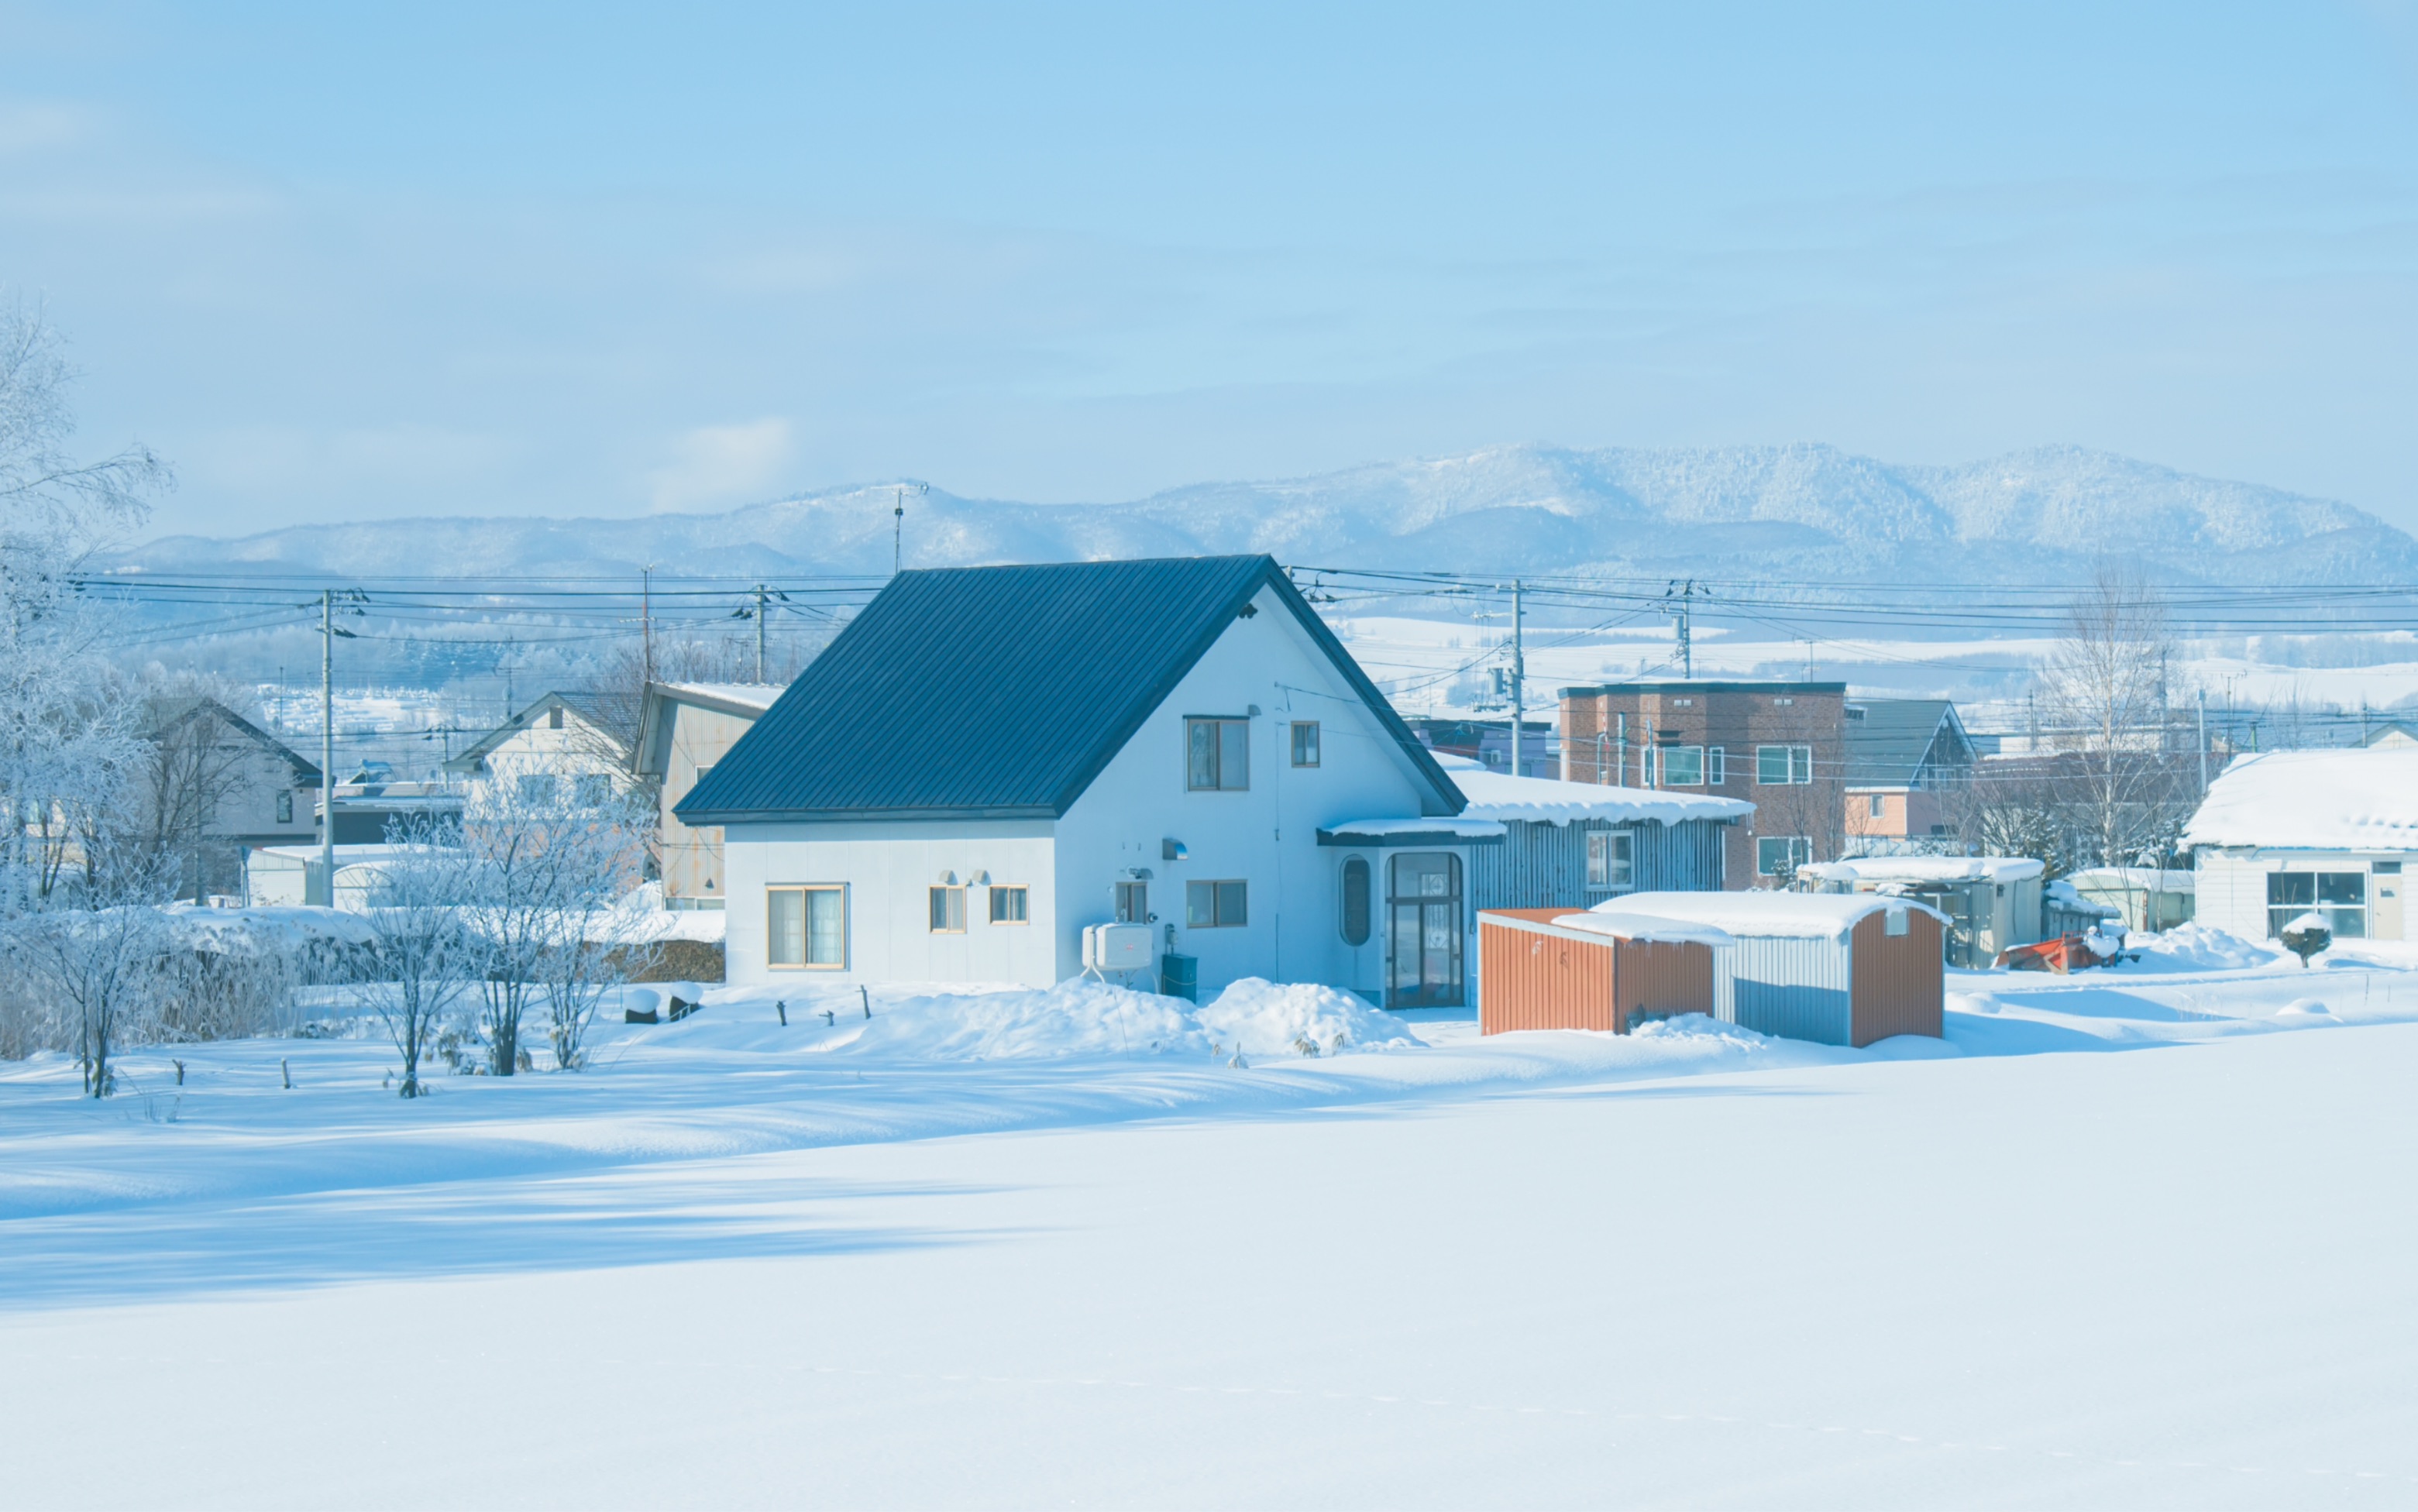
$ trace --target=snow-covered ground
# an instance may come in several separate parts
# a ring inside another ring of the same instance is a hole
[[[1836,1051],[1683,1020],[1635,1034],[1477,1037],[1465,1016],[1394,1020],[1298,989],[1257,988],[1194,1013],[1099,986],[991,993],[784,996],[721,991],[681,1024],[606,1027],[585,1074],[445,1078],[413,1106],[380,1088],[392,1058],[375,1039],[243,1041],[162,1051],[127,1057],[128,1095],[90,1106],[57,1060],[0,1068],[0,1428],[13,1504],[1150,1504],[2403,1505],[2418,1499],[2418,1311],[2408,1282],[2418,1223],[2404,1197],[2418,1141],[2418,950],[2346,944],[2311,970],[2265,948],[2190,930],[2105,974],[1954,976],[1947,1039]]]

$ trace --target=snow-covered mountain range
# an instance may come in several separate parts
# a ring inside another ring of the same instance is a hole
[[[1678,450],[1575,450],[1519,444],[1441,460],[1371,465],[1305,479],[1193,485],[1119,504],[1041,505],[960,497],[937,489],[908,498],[904,555],[911,567],[1264,550],[1293,565],[1518,573],[1677,573],[1815,582],[1861,579],[1904,583],[2070,581],[2075,563],[2109,551],[2134,558],[2156,577],[2178,583],[2406,581],[2418,573],[2418,541],[2355,507],[2253,484],[2211,480],[2100,451],[2050,447],[1956,466],[1902,466],[1817,445]],[[716,513],[614,518],[427,517],[292,527],[240,538],[169,537],[124,553],[123,564],[152,572],[270,567],[359,577],[400,573],[530,577],[635,573],[641,564],[689,574],[883,573],[892,563],[893,485],[834,488]]]

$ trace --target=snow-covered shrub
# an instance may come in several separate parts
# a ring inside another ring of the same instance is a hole
[[[1201,1026],[1218,1045],[1253,1056],[1331,1055],[1346,1050],[1421,1046],[1403,1020],[1376,1009],[1353,995],[1315,984],[1276,984],[1253,977],[1237,980],[1194,1015]]]

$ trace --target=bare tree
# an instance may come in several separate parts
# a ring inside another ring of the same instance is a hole
[[[2165,855],[2179,833],[2192,795],[2183,782],[2167,677],[2174,646],[2164,601],[2136,572],[2104,563],[2070,607],[2065,634],[2041,675],[2043,700],[2057,750],[2074,758],[2058,777],[2090,836],[2095,861],[2103,864],[2132,864]]]
[[[155,1000],[169,943],[167,920],[161,909],[173,879],[151,856],[132,848],[116,848],[97,864],[98,886],[79,890],[72,905],[61,902],[21,921],[9,933],[9,951],[38,991],[47,994],[68,1019],[86,1094],[96,1098],[108,1096],[115,1087],[114,1051],[136,1032]]]
[[[619,895],[637,886],[653,812],[636,793],[602,791],[573,779],[579,774],[523,771],[482,783],[467,805],[462,832],[481,951],[482,1021],[495,1075],[512,1075],[520,1066],[526,1018],[541,1000],[548,1004],[548,1032],[561,1068],[579,1065],[582,1041],[603,989],[618,978],[610,939],[591,941]]]
[[[154,670],[146,679],[141,749],[126,799],[131,809],[129,826],[155,851],[179,859],[181,894],[199,902],[214,884],[225,884],[237,848],[217,836],[223,808],[256,777],[265,756],[260,747],[235,728],[236,705],[246,700],[246,694],[213,678]]]
[[[471,991],[469,978],[484,969],[485,955],[466,926],[463,905],[473,893],[472,866],[457,825],[430,815],[390,825],[387,840],[401,849],[372,889],[364,916],[376,939],[375,978],[365,993],[404,1060],[400,1095],[407,1099],[421,1095],[419,1069],[434,1039]]]

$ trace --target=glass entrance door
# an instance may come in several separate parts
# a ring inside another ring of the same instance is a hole
[[[1465,1002],[1462,973],[1462,871],[1458,857],[1446,853],[1414,853],[1392,857],[1389,873],[1388,1008],[1462,1007]]]

